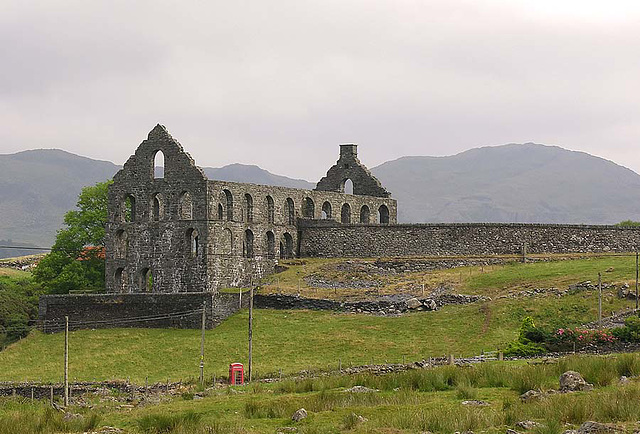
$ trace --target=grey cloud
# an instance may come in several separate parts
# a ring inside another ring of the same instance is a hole
[[[592,152],[640,171],[640,155],[632,153],[640,138],[640,109],[637,103],[640,43],[633,15],[623,22],[586,23],[571,19],[545,20],[510,1],[507,6],[489,1],[310,1],[264,2],[46,2],[17,5],[0,9],[0,39],[11,42],[0,46],[4,66],[0,71],[0,115],[8,125],[0,134],[1,152],[49,145],[121,163],[157,122],[165,124],[203,166],[240,162],[258,164],[277,173],[316,180],[337,157],[338,143],[360,142],[362,160],[370,166],[404,155],[447,155],[476,146],[532,141]]]

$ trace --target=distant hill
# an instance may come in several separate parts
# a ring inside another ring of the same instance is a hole
[[[404,222],[530,222],[553,223],[615,223],[626,219],[640,220],[640,175],[615,163],[580,152],[569,151],[561,148],[528,143],[479,148],[448,157],[405,157],[376,166],[372,171],[399,202],[399,221]],[[0,240],[15,245],[48,247],[52,244],[65,212],[74,207],[81,188],[111,178],[121,167],[110,162],[94,160],[59,150],[30,150],[0,157]],[[310,189],[315,185],[309,182],[273,174],[254,165],[232,164],[221,168],[202,168],[209,178],[223,180]],[[16,249],[0,250],[0,258],[10,256]]]
[[[628,219],[640,220],[640,175],[610,161],[582,152],[571,151],[558,147],[528,143],[478,148],[447,157],[405,157],[383,164],[371,170],[399,202],[399,220],[406,222],[524,222],[609,224]]]
[[[39,149],[10,154],[0,155],[0,246],[33,246],[48,247],[54,242],[56,231],[62,227],[64,213],[74,207],[82,187],[110,179],[121,167],[110,162],[95,160],[56,149]],[[273,174],[256,166],[233,164],[220,168],[203,168],[209,178],[213,179],[302,188],[313,188],[314,184]],[[4,249],[0,248],[0,258],[34,252],[29,250]]]

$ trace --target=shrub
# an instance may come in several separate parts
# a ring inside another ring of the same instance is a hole
[[[614,336],[621,341],[626,342],[640,342],[640,318],[634,316],[626,319],[623,327],[616,328],[611,331]]]

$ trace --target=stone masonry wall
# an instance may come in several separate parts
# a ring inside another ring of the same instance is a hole
[[[640,228],[628,228],[609,226],[522,224],[408,224],[385,226],[363,225],[338,225],[325,222],[314,222],[308,221],[299,226],[299,239],[300,257],[383,257],[416,256],[483,255],[522,254],[524,242],[528,253],[579,253],[602,252],[633,252],[640,243]]]
[[[69,315],[70,329],[131,327],[154,328],[201,328],[201,309],[204,302],[206,306],[207,327],[212,328],[239,310],[239,294],[217,293],[197,293],[156,294],[109,294],[53,295],[41,296],[39,300],[39,318],[44,332],[58,332],[64,330],[64,317]],[[243,307],[248,307],[248,297],[243,297],[242,303]]]

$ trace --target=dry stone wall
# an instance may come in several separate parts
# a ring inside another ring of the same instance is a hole
[[[421,256],[484,255],[499,255],[522,254],[524,248],[529,253],[580,253],[603,252],[633,252],[640,243],[640,228],[608,226],[522,224],[424,224],[380,226],[368,225],[338,225],[325,222],[308,222],[301,224],[299,234],[300,255],[308,257],[388,257]]]

